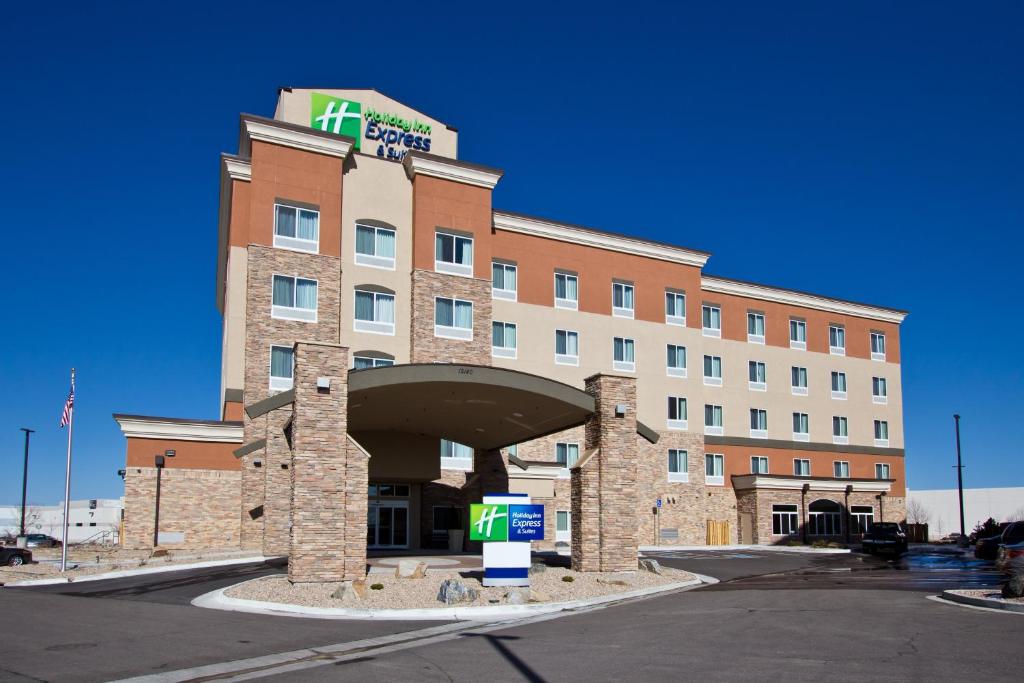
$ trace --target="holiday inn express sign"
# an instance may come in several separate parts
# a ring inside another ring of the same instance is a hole
[[[378,111],[368,107],[364,111],[361,102],[313,92],[311,96],[311,111],[310,124],[314,129],[354,138],[356,151],[362,151],[362,140],[366,140],[370,146],[366,153],[374,153],[379,157],[401,162],[409,150],[430,152],[432,126],[417,119],[403,117],[390,112]]]
[[[529,495],[510,493],[484,494],[482,503],[470,505],[470,541],[483,541],[484,586],[529,586],[529,570],[531,563],[531,541],[544,540],[544,506],[532,504]]]

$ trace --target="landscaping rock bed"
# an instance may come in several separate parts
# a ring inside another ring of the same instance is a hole
[[[68,549],[68,569],[63,573],[59,571],[60,549],[32,549],[34,563],[12,567],[0,567],[0,584],[10,584],[27,580],[58,578],[72,578],[114,571],[154,567],[161,567],[214,560],[221,560],[252,556],[254,551],[228,550],[197,551],[193,550],[172,550],[154,557],[151,551],[102,548],[80,548]]]
[[[956,602],[978,606],[983,606],[1024,613],[1024,598],[1004,598],[1000,587],[979,589],[959,589],[943,591],[943,596]]]

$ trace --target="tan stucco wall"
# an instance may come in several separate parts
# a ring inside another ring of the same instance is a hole
[[[221,394],[220,406],[224,409],[224,398],[226,389],[244,389],[245,307],[246,295],[247,251],[244,247],[229,247],[225,284],[226,290],[223,324],[222,343]],[[226,417],[222,411],[221,419],[238,419]]]

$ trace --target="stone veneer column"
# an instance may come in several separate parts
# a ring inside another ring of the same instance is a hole
[[[295,397],[292,430],[291,498],[292,522],[288,571],[291,582],[327,582],[360,579],[365,575],[367,487],[367,465],[365,455],[350,446],[347,437],[347,398],[348,348],[339,345],[321,342],[298,342],[295,346],[295,364],[294,381]],[[330,379],[330,389],[318,389],[317,380],[322,377]]]
[[[601,449],[594,457],[573,469],[571,474],[572,544],[571,554],[572,568],[577,571],[633,571],[637,569],[639,519],[637,498],[638,450],[636,439],[636,379],[599,374],[585,379],[586,391],[595,398],[595,413],[585,426],[585,453],[594,448]],[[625,407],[625,415],[616,416],[617,405]]]
[[[267,443],[263,453],[263,467],[265,482],[262,551],[265,556],[272,556],[286,554],[289,547],[291,512],[291,475],[290,471],[292,457],[291,450],[284,427],[293,416],[293,405],[287,405],[270,412],[266,416],[267,429],[266,434]]]
[[[490,281],[417,269],[411,274],[412,316],[410,359],[414,363],[427,363],[439,361],[484,365],[491,365],[492,323],[492,298]],[[469,340],[453,339],[434,336],[435,312],[435,298],[439,296],[468,301],[473,303],[473,338]]]
[[[264,534],[265,472],[263,468],[265,457],[265,449],[260,449],[241,457],[240,500],[241,505],[240,516],[240,548],[257,550],[262,549]],[[266,415],[252,419],[244,415],[243,442],[247,444],[266,436]],[[260,467],[254,465],[258,460]]]

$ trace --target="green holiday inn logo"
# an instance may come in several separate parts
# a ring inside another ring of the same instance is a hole
[[[470,541],[508,541],[508,504],[472,504],[470,511]]]
[[[322,131],[354,138],[355,142],[354,146],[355,150],[360,150],[361,128],[361,103],[314,92],[311,95],[311,127]]]

